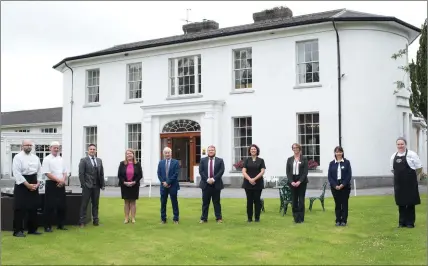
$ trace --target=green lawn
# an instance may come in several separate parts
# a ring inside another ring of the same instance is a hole
[[[392,196],[351,197],[348,227],[334,227],[334,205],[331,198],[326,199],[326,212],[322,211],[318,201],[312,212],[306,211],[305,223],[294,225],[290,212],[283,217],[278,211],[278,199],[265,199],[266,212],[261,215],[261,223],[246,224],[245,199],[222,199],[224,224],[217,224],[212,220],[213,214],[212,205],[210,209],[210,221],[206,224],[198,224],[200,215],[201,199],[179,199],[181,215],[181,222],[178,226],[171,223],[159,225],[159,210],[160,204],[158,198],[142,198],[137,202],[137,224],[123,224],[123,207],[122,200],[117,198],[102,198],[100,205],[100,216],[102,227],[87,226],[84,230],[72,226],[69,231],[22,238],[13,238],[10,232],[2,232],[2,265],[21,264],[61,264],[65,265],[90,264],[106,265],[181,264],[257,264],[322,264],[326,265],[343,264],[391,264],[426,265],[427,258],[426,195],[422,195],[423,204],[417,207],[417,220],[415,229],[397,228],[397,210]],[[172,219],[170,203],[168,204],[168,216]]]

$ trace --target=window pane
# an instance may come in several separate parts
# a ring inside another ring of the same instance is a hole
[[[299,43],[297,44],[298,56],[298,63],[300,63],[304,62],[304,45],[303,43]]]
[[[319,80],[319,73],[317,72],[318,73],[313,73],[313,82],[319,82],[320,78]]]

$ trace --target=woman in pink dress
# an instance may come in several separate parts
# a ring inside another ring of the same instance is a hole
[[[139,193],[140,181],[143,177],[143,173],[142,168],[140,162],[137,162],[135,158],[135,152],[131,149],[127,149],[126,152],[125,160],[120,163],[118,171],[119,186],[121,187],[121,191],[122,199],[124,199],[125,224],[130,222],[130,212],[131,214],[132,223],[136,222],[135,218],[136,212],[136,201],[139,197]]]

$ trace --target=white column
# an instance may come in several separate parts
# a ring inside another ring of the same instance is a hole
[[[12,166],[11,155],[11,151],[10,142],[5,137],[3,144],[5,148],[5,153],[3,165],[3,169],[5,169],[5,172],[1,174],[8,176],[8,179],[11,178],[12,174]]]
[[[151,123],[152,117],[150,116],[144,116],[143,119],[142,128],[142,132],[143,136],[142,136],[144,144],[143,157],[143,173],[145,177],[149,178],[153,178],[150,171],[151,167],[151,153],[152,149],[151,145],[152,143],[151,128]]]
[[[408,123],[407,128],[406,128],[408,133],[406,134],[408,134],[407,141],[408,142],[407,145],[409,147],[411,147],[412,140],[413,136],[412,132],[413,124],[412,117],[412,113],[409,113],[408,116]]]
[[[150,132],[151,136],[151,145],[150,154],[151,154],[149,170],[150,172],[150,176],[152,179],[152,183],[158,185],[159,181],[157,177],[157,167],[160,157],[160,124],[159,117],[157,116],[153,116],[152,115]]]
[[[206,112],[206,113],[202,115],[201,122],[201,147],[207,151],[207,147],[210,145],[219,145],[216,143],[214,143],[215,139],[213,139],[213,130],[214,114],[211,112]],[[203,155],[201,156],[207,156],[205,155],[207,154]]]

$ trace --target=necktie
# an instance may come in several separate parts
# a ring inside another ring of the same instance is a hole
[[[209,173],[209,177],[212,178],[213,178],[213,160],[214,159],[210,158],[210,161],[209,170],[210,168]]]
[[[169,160],[166,160],[166,177],[168,177],[169,169]]]
[[[96,167],[97,165],[94,157],[92,157],[93,162],[93,166]]]

